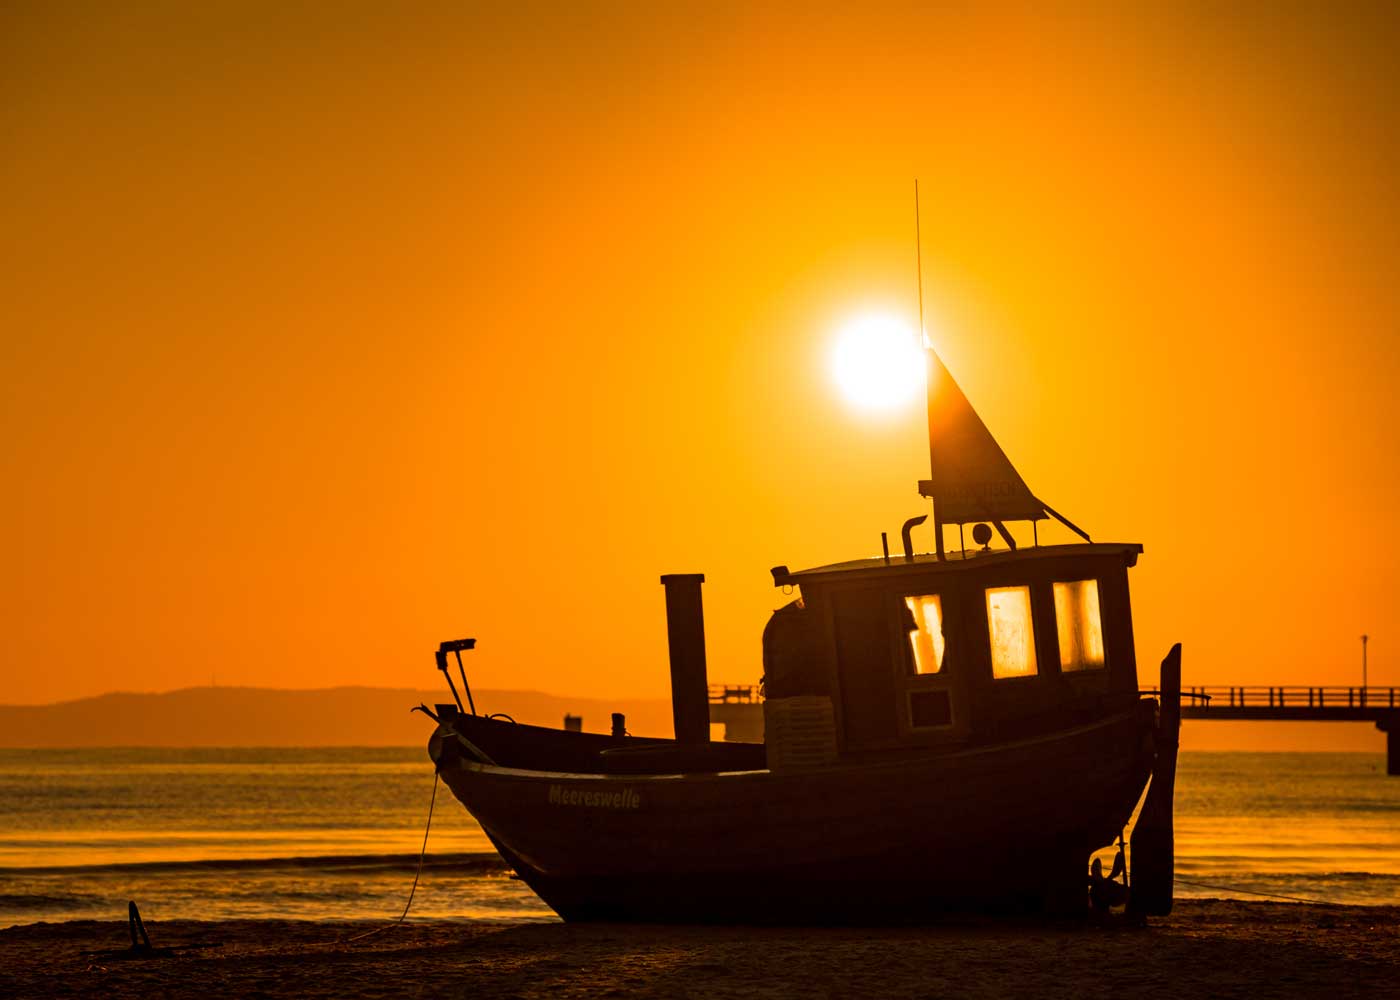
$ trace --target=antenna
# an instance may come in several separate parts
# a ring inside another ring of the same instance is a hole
[[[914,179],[914,192],[916,223],[916,262],[919,312],[919,321],[921,340],[921,345],[927,349],[930,345],[925,325],[922,288],[921,245],[921,231],[919,207],[918,178]]]
[[[922,288],[921,227],[919,207],[918,178],[914,179],[914,191],[916,226],[916,272],[918,288],[919,322],[922,348],[928,353],[933,349],[928,337],[925,324]],[[933,500],[934,516],[935,551],[938,561],[946,560],[943,535],[943,523],[939,514],[937,502]],[[930,416],[929,427],[930,467],[934,465],[932,429],[932,382],[931,377],[927,380],[926,393]],[[926,354],[926,374],[931,368]]]

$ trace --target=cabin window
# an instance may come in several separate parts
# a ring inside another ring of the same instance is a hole
[[[1105,657],[1100,608],[1098,581],[1093,579],[1074,582],[1054,583],[1053,588],[1058,634],[1061,670],[1066,672],[1099,669],[1105,665]]]
[[[993,677],[998,678],[1024,677],[1037,674],[1037,666],[1033,628],[1030,589],[1024,586],[987,589],[986,596]]]
[[[940,597],[936,595],[906,596],[905,603],[912,615],[914,627],[909,634],[916,674],[936,674],[942,670],[946,644],[943,629],[943,620]]]
[[[934,691],[917,691],[909,693],[910,719],[912,728],[932,728],[945,727],[952,724],[951,698],[947,690],[936,690]]]

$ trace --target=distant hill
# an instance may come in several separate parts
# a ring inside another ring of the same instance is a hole
[[[424,702],[431,707],[449,699],[442,691],[359,687],[301,690],[230,687],[199,687],[158,694],[115,693],[50,705],[0,706],[0,748],[129,746],[417,746],[425,744],[432,722],[409,708]],[[1312,750],[1384,752],[1385,737],[1371,725],[1351,723],[1279,723],[1187,721],[1181,741],[1186,750]],[[672,736],[671,704],[665,699],[603,699],[560,696],[531,691],[482,690],[473,692],[478,709],[484,713],[507,712],[519,722],[559,727],[565,713],[583,716],[585,731],[607,732],[613,711],[625,712],[628,730],[636,735]]]
[[[412,706],[450,701],[442,691],[357,687],[310,690],[288,690],[240,687],[198,687],[157,694],[117,693],[46,705],[0,705],[0,747],[191,746],[396,746],[425,744],[433,725],[422,713],[409,713]],[[608,700],[557,696],[534,691],[473,691],[478,710],[484,713],[506,712],[519,722],[559,727],[566,713],[583,716],[585,731],[608,732],[612,711],[625,712],[628,730],[637,735],[672,736],[671,704],[663,699]]]

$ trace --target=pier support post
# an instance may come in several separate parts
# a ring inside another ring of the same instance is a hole
[[[1392,776],[1400,775],[1400,711],[1388,711],[1376,721],[1376,728],[1386,734],[1386,774]]]
[[[1391,776],[1400,776],[1400,712],[1387,714],[1376,722],[1377,728],[1387,734],[1387,774]]]

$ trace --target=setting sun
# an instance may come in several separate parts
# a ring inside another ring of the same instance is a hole
[[[924,361],[916,333],[912,327],[896,315],[883,313],[866,313],[851,319],[838,331],[831,355],[831,373],[847,401],[860,409],[874,411],[891,411],[902,408],[914,399],[924,384]]]

